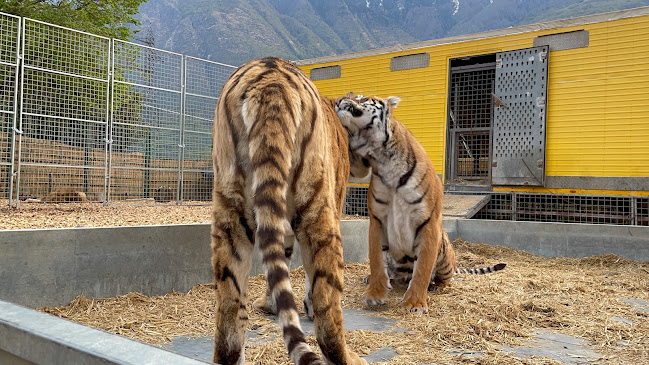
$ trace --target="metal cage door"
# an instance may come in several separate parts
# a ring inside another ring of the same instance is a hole
[[[543,186],[545,174],[545,139],[548,61],[548,46],[537,47],[498,53],[496,59],[495,89],[493,97],[494,107],[492,174],[492,185],[520,185]]]

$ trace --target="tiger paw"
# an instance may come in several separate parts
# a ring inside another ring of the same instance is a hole
[[[366,365],[368,364],[366,360],[360,357],[354,352],[348,350],[347,352],[348,362],[349,364],[360,365]]]
[[[256,299],[253,303],[253,307],[259,310],[268,314],[276,314],[276,310],[272,306],[268,297],[264,296],[264,297]]]
[[[372,306],[381,305],[385,304],[387,296],[387,292],[386,288],[382,287],[376,288],[368,287],[365,292],[363,298],[363,302],[368,306]]]
[[[403,299],[401,301],[401,307],[411,312],[422,314],[426,314],[428,311],[426,296],[423,296],[423,298],[417,297],[408,290],[404,295]]]

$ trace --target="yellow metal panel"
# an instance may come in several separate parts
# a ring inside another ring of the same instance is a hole
[[[409,128],[424,147],[440,174],[444,168],[449,60],[456,57],[486,54],[531,47],[537,36],[581,30],[589,31],[589,47],[550,52],[549,60],[548,91],[546,130],[546,176],[649,177],[649,59],[644,51],[649,47],[649,15],[570,27],[549,29],[440,45],[413,50],[374,55],[302,67],[307,74],[311,68],[340,64],[342,72],[340,79],[316,81],[316,85],[325,96],[336,97],[351,91],[362,94],[384,96],[394,95],[403,97],[395,115]],[[430,54],[430,67],[401,71],[390,71],[390,57],[426,52]],[[537,188],[522,188],[535,192]]]

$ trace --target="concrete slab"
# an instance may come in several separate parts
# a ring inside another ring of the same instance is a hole
[[[373,315],[375,312],[364,310],[343,309],[344,327],[347,330],[367,330],[377,332],[392,332],[396,333],[405,332],[406,330],[395,325],[398,322],[395,320]],[[167,350],[184,356],[202,361],[211,361],[212,357],[214,344],[212,336],[208,336],[199,338],[184,337],[176,337],[173,342],[162,347]],[[382,361],[386,361],[397,355],[394,349],[386,347],[369,354],[366,360],[374,362]],[[276,337],[259,337],[263,327],[257,329],[248,331],[247,336],[250,345],[261,343],[274,339]],[[300,324],[305,334],[309,335],[314,334],[314,329],[313,322],[304,317],[300,317]],[[272,326],[276,326],[274,316],[267,317],[273,320]]]
[[[442,215],[447,218],[471,218],[490,201],[490,195],[471,195],[451,194],[445,193],[443,199]]]
[[[640,299],[620,298],[619,300],[625,303],[630,305],[637,311],[645,313],[649,313],[649,301],[644,300]]]
[[[566,364],[572,365],[587,364],[602,357],[590,349],[585,340],[574,337],[546,330],[540,330],[534,335],[534,339],[525,345],[518,347],[503,347],[502,350],[523,358],[540,357],[546,357],[558,360]]]

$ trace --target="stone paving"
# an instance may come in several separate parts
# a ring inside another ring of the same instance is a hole
[[[545,357],[557,360],[565,364],[571,365],[592,364],[602,357],[590,347],[584,340],[571,336],[543,329],[538,329],[530,341],[519,347],[502,347],[503,351],[511,353],[520,358]],[[345,330],[356,330],[360,329],[378,332],[405,332],[407,329],[396,327],[397,320],[374,316],[375,312],[370,311],[343,309]],[[209,363],[212,357],[213,345],[213,336],[207,336],[200,338],[178,337],[170,344],[165,346],[166,350]],[[394,349],[389,347],[384,347],[364,357],[369,362],[378,363],[390,360],[398,355]],[[639,311],[649,313],[649,301],[625,298],[620,298],[620,300],[632,306]],[[472,352],[459,349],[449,352],[469,360],[483,356],[481,352]],[[313,334],[314,329],[313,323],[306,318],[301,318],[301,325],[306,334]],[[253,330],[247,333],[249,342],[268,341],[268,338],[263,338]],[[613,317],[612,319],[628,325],[635,325],[632,321],[625,318]],[[621,343],[619,348],[623,349],[625,343]]]

